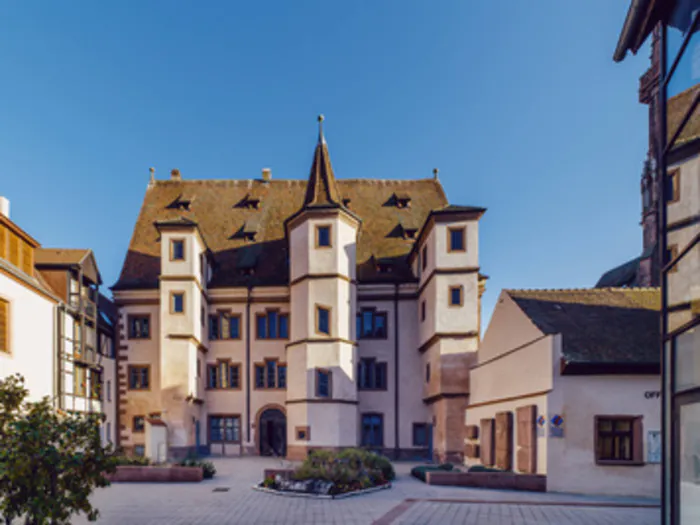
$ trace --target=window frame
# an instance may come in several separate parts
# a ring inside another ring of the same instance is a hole
[[[234,391],[242,389],[242,378],[241,373],[242,367],[242,363],[238,362],[233,362],[232,359],[217,359],[216,362],[206,364],[207,375],[206,380],[206,390],[219,390]],[[232,386],[231,378],[232,370],[237,370],[237,386]],[[211,382],[212,376],[212,369],[214,372],[214,387]],[[222,364],[224,370],[226,371],[222,373]]]
[[[361,412],[360,423],[361,427],[360,432],[360,446],[372,449],[384,448],[385,437],[384,426],[384,414],[379,412]],[[365,417],[376,417],[379,416],[379,426],[381,439],[379,444],[372,444],[364,442],[364,429],[365,425],[364,421]]]
[[[332,374],[332,370],[325,368],[315,368],[315,397],[322,399],[333,399],[333,389]],[[324,373],[327,378],[327,385],[328,395],[321,395],[320,390],[320,381],[319,379]]]
[[[186,259],[185,246],[186,238],[170,238],[170,262],[184,262]],[[181,244],[182,256],[180,257],[176,257],[176,252],[175,248],[176,244]]]
[[[139,313],[131,313],[127,315],[127,338],[131,340],[150,340],[152,331],[151,328],[152,327],[151,320],[151,313],[145,313],[143,314]],[[132,323],[135,321],[140,320],[146,319],[148,324],[147,336],[140,336],[132,335],[136,332],[132,332]]]
[[[358,370],[357,385],[358,391],[388,391],[388,363],[385,361],[377,361],[377,358],[373,357],[364,357],[359,359],[357,366]],[[361,367],[364,365],[367,374],[371,367],[372,373],[368,376],[373,379],[365,383],[370,386],[366,386],[362,382]],[[383,384],[380,384],[377,378],[381,376],[377,372],[383,368]]]
[[[420,308],[420,312],[421,322],[425,322],[427,314],[426,313],[426,309],[427,309],[426,305],[426,301],[424,298],[421,302]]]
[[[667,183],[669,186],[670,191],[668,193],[667,203],[678,203],[681,199],[681,172],[680,168],[676,168],[671,170],[667,174]]]
[[[423,246],[421,250],[421,263],[422,271],[425,272],[427,268],[428,257],[427,246]]]
[[[356,316],[356,326],[358,319],[360,329],[356,335],[356,339],[375,339],[384,340],[388,339],[388,313],[385,311],[379,311],[374,307],[362,307]],[[372,323],[372,334],[368,336],[364,335],[365,322],[364,315],[371,312],[372,316],[371,325]],[[384,335],[376,335],[377,327],[376,319],[380,317],[384,319]]]
[[[448,302],[448,306],[452,308],[458,308],[464,305],[464,285],[450,285],[449,287]],[[453,301],[453,295],[454,291],[459,291],[459,301],[456,305]]]
[[[286,361],[282,361],[278,358],[267,358],[260,362],[254,363],[254,374],[253,381],[255,390],[286,390],[288,366]],[[268,363],[274,363],[275,367],[274,378],[274,385],[270,386],[268,379]],[[285,372],[285,387],[279,387],[279,380],[280,376],[279,371],[280,367],[284,368]],[[258,369],[262,369],[262,386],[258,386]]]
[[[429,427],[429,423],[420,423],[414,422],[412,426],[412,447],[427,448],[429,445],[428,433]],[[417,443],[416,436],[416,431],[420,428],[422,428],[425,434],[425,443],[421,444]]]
[[[185,300],[186,296],[186,292],[183,290],[174,290],[169,293],[170,299],[170,314],[175,315],[186,315],[186,304]],[[182,311],[175,311],[175,298],[180,295],[182,296]]]
[[[226,413],[210,413],[207,417],[207,440],[208,444],[240,444],[242,440],[242,419],[240,414]],[[226,419],[238,420],[238,440],[226,440]],[[212,440],[212,419],[224,420],[222,439],[220,440]]]
[[[594,455],[596,464],[604,466],[645,466],[644,452],[643,416],[639,415],[628,415],[596,415],[594,418]],[[628,436],[630,440],[630,459],[602,458],[602,438],[609,437],[615,438],[620,436]],[[620,421],[630,421],[630,431],[614,431],[614,423]],[[600,425],[601,421],[611,421],[613,424],[613,431],[605,431],[606,436],[601,436]]]
[[[447,228],[447,241],[448,253],[462,253],[466,252],[466,226],[454,226]],[[458,233],[461,232],[461,238],[462,248],[455,248],[453,244],[453,233]]]
[[[327,249],[333,247],[332,231],[332,224],[328,223],[315,225],[315,249]],[[321,244],[321,236],[320,234],[322,229],[327,229],[328,233],[328,244]]]
[[[151,383],[150,364],[129,364],[127,367],[127,384],[128,390],[143,391],[151,391]],[[138,370],[138,377],[139,379],[138,384],[141,385],[143,376],[142,374],[144,369],[147,370],[147,386],[132,386],[131,377],[132,379],[132,370]]]
[[[315,334],[321,336],[330,337],[332,333],[331,324],[332,326],[332,307],[316,303],[315,306]],[[321,331],[320,323],[321,319],[321,314],[322,310],[327,313],[327,325],[328,331],[326,332]]]
[[[144,415],[135,415],[133,416],[132,417],[132,433],[136,433],[140,434],[145,432],[145,428],[146,418]],[[137,421],[139,418],[142,422],[141,428],[137,428]]]
[[[88,380],[89,372],[88,367],[80,364],[74,363],[73,372],[73,393],[74,397],[87,398],[89,397]],[[83,374],[83,381],[79,383],[78,370],[82,371],[81,374]],[[80,389],[78,389],[78,385],[80,385]]]
[[[255,324],[256,340],[289,340],[289,312],[281,312],[280,309],[272,308],[274,309],[267,309],[263,312],[257,312],[255,315]],[[269,314],[274,312],[276,315],[276,333],[274,337],[270,337],[270,329]],[[259,320],[265,317],[265,329],[264,327],[265,334],[261,337]],[[282,336],[281,327],[281,319],[285,317],[286,331],[286,336]]]

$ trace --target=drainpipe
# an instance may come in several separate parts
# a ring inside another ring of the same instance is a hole
[[[248,285],[247,289],[246,308],[246,356],[245,360],[246,386],[246,440],[249,444],[251,437],[251,419],[250,414],[251,406],[251,402],[250,398],[251,394],[250,371],[251,345],[250,347],[251,331],[251,323],[250,318],[252,285]]]
[[[55,380],[54,391],[54,406],[59,409],[63,409],[63,398],[61,384],[61,367],[63,351],[62,311],[65,307],[64,303],[59,301],[55,308],[55,312],[53,365],[53,372]]]
[[[398,310],[399,306],[399,284],[395,282],[394,307],[394,358],[395,386],[394,391],[395,395],[394,404],[395,446],[395,452],[394,450],[395,459],[398,459],[400,451],[399,436],[399,350],[399,314]]]

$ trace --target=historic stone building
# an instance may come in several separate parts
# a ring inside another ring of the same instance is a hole
[[[112,289],[119,308],[120,424],[122,445],[143,454],[152,425],[167,426],[167,442],[149,446],[167,446],[172,457],[197,449],[215,454],[271,454],[300,459],[312,448],[372,447],[395,457],[422,457],[431,449],[440,457],[462,457],[469,368],[479,344],[480,298],[486,277],[479,273],[478,222],[485,209],[450,205],[437,176],[419,180],[336,180],[321,129],[308,180],[275,180],[267,169],[255,180],[186,180],[174,169],[169,180],[150,180],[119,280]]]

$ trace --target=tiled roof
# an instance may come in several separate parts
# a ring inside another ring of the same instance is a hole
[[[697,92],[700,88],[700,83],[668,99],[667,106],[667,140],[671,139],[676,131],[692,102]],[[700,107],[696,109],[677,140],[673,146],[676,147],[700,137]]]
[[[660,363],[659,342],[659,316],[661,297],[659,288],[595,288],[591,289],[551,290],[504,290],[544,334],[561,334],[563,339],[563,353],[567,361],[579,363],[644,364],[656,364]]]
[[[302,207],[305,208],[317,206],[331,206],[341,207],[342,203],[331,164],[328,148],[321,129],[319,132],[319,139],[314,154],[310,176],[309,177],[304,200]],[[321,123],[323,117],[319,117]]]
[[[159,235],[154,222],[187,219],[195,222],[214,257],[216,266],[210,286],[283,285],[288,283],[287,242],[285,236],[284,221],[301,209],[307,194],[307,180],[175,180],[157,181],[147,189],[120,277],[114,288],[157,288],[160,269]],[[412,279],[412,273],[405,259],[414,242],[393,233],[403,221],[415,225],[422,225],[432,210],[443,209],[448,203],[441,184],[436,179],[415,180],[336,180],[339,199],[349,199],[349,211],[362,219],[357,248],[358,278],[363,281],[392,281]],[[410,206],[402,208],[386,204],[396,192],[411,196]],[[380,274],[371,259],[373,255],[377,259],[393,261],[392,273]],[[191,200],[189,210],[167,207],[183,193]],[[237,233],[251,224],[255,224],[256,231],[254,243]],[[260,200],[258,209],[239,205],[246,197]],[[240,271],[240,265],[249,266],[251,260],[255,260],[255,272],[250,276]]]
[[[35,263],[39,265],[46,264],[55,265],[61,265],[80,264],[89,254],[91,250],[85,249],[71,249],[49,248],[39,248],[35,250]]]

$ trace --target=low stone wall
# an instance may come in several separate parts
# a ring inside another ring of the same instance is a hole
[[[430,471],[426,473],[426,483],[431,485],[454,486],[462,486],[482,488],[518,490],[542,492],[546,492],[546,476],[542,475],[526,474],[517,474],[509,472],[472,472]]]
[[[108,479],[113,482],[200,482],[203,478],[203,470],[199,467],[193,467],[173,466],[167,467],[145,466],[118,466],[115,473],[107,476]]]

